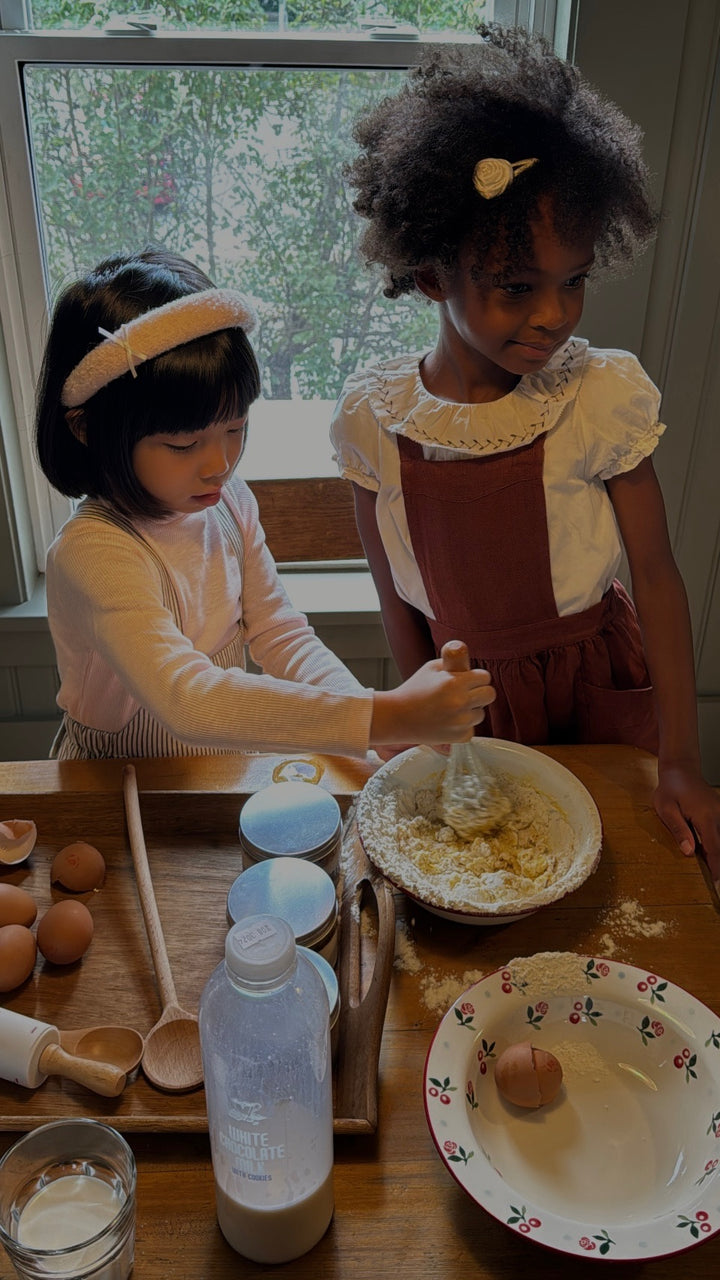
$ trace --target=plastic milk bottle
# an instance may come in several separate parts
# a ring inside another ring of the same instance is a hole
[[[297,951],[293,930],[280,917],[255,915],[235,923],[226,937],[225,958],[209,978],[200,1001],[199,1020],[218,1220],[227,1242],[243,1256],[259,1263],[280,1263],[295,1259],[313,1247],[326,1231],[333,1213],[333,1134],[329,1008],[325,985],[313,964]]]

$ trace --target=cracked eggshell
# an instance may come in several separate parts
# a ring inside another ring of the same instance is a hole
[[[562,1066],[556,1056],[547,1051],[533,1047],[528,1040],[510,1046],[499,1056],[495,1069],[495,1082],[500,1093],[508,1101],[523,1108],[536,1108],[554,1101],[561,1087],[563,1078]]]
[[[106,868],[105,862],[99,851],[93,846],[85,842],[79,841],[65,846],[54,858],[51,868],[51,883],[58,883],[64,888],[72,892],[82,892],[98,889],[104,881]]]
[[[24,861],[29,855],[34,847],[37,839],[37,826],[32,820],[20,819],[6,819],[0,823],[0,864],[12,866]]]

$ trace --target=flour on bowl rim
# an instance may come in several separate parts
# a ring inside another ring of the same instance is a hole
[[[443,908],[502,914],[512,910],[538,907],[555,900],[585,878],[586,868],[578,875],[574,865],[574,834],[561,807],[527,778],[521,779],[504,772],[498,774],[498,783],[513,802],[511,817],[497,833],[465,841],[441,817],[441,770],[413,792],[389,789],[376,794],[373,804],[362,809],[362,837],[374,862],[389,878],[420,899]]]

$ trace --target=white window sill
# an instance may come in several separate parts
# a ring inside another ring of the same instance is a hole
[[[45,759],[58,726],[59,714],[56,703],[58,680],[54,648],[48,624],[44,578],[39,579],[31,600],[20,606],[0,608],[0,759]],[[377,598],[369,572],[355,569],[345,571],[328,569],[313,572],[295,571],[279,575],[296,607],[305,613],[321,639],[349,668],[364,687],[381,689],[393,687],[399,681],[381,622]]]
[[[379,602],[370,572],[359,570],[335,572],[331,570],[319,572],[294,571],[290,573],[280,573],[280,578],[295,606],[307,615],[313,626],[378,624],[380,620]],[[48,627],[44,577],[40,576],[31,599],[21,605],[0,608],[0,633],[17,630],[32,631],[46,631]]]

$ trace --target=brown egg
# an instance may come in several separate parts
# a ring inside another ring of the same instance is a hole
[[[37,906],[29,893],[17,886],[0,882],[0,927],[10,924],[18,924],[29,928],[35,921],[37,914]]]
[[[51,883],[59,882],[65,889],[75,892],[81,892],[97,889],[102,885],[106,869],[103,857],[95,847],[87,843],[79,841],[70,844],[62,849],[54,858],[51,869]]]
[[[0,992],[8,992],[18,986],[28,978],[33,969],[36,956],[36,944],[34,936],[29,929],[19,924],[11,924],[0,927]]]
[[[40,920],[37,930],[37,945],[43,956],[50,962],[61,965],[73,963],[81,957],[87,950],[93,937],[94,927],[92,916],[85,905],[78,901],[68,899],[54,904]]]
[[[528,1040],[510,1046],[499,1056],[495,1069],[495,1079],[498,1090],[506,1100],[520,1107],[535,1108],[553,1101],[562,1085],[563,1074],[561,1064],[552,1053],[532,1046]]]

